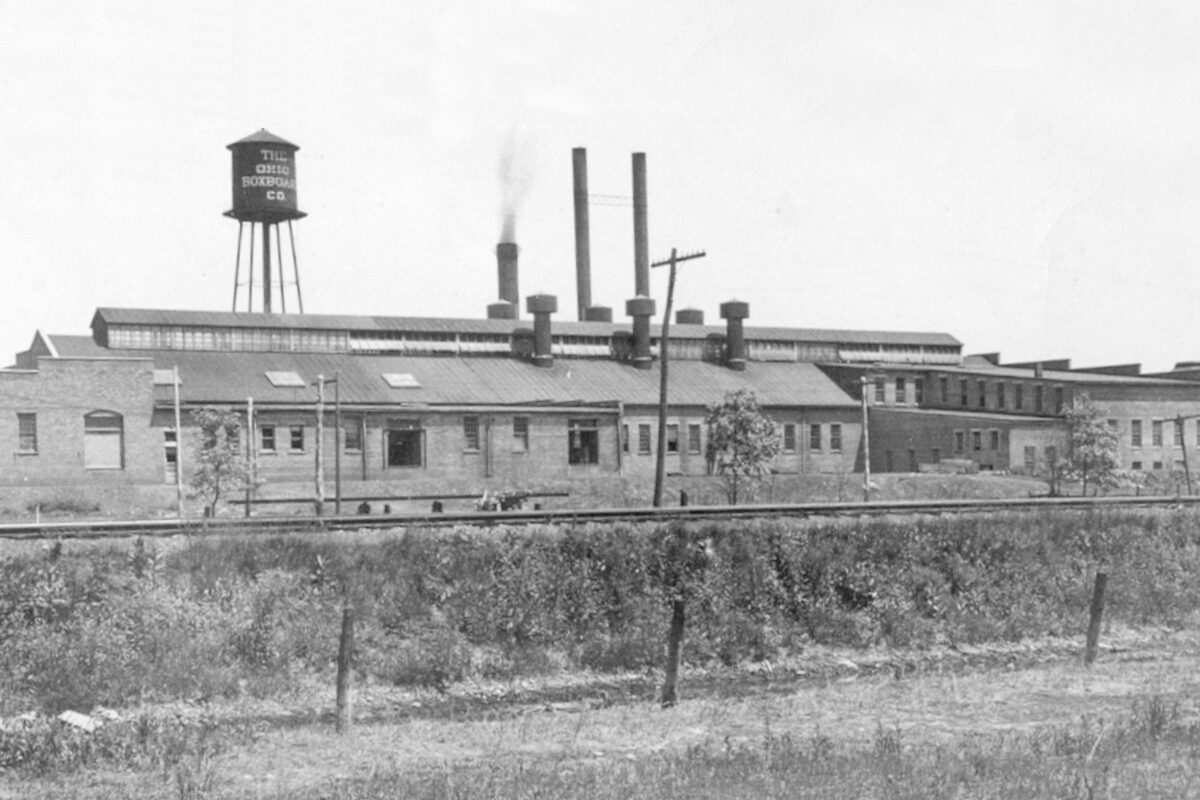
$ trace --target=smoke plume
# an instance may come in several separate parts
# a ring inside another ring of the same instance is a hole
[[[514,129],[506,137],[501,150],[499,166],[499,176],[501,191],[501,225],[500,242],[516,242],[516,221],[518,212],[528,188],[529,176],[522,163],[525,159],[521,159],[520,148]]]

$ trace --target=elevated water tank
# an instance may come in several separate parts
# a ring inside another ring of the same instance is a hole
[[[233,207],[224,215],[243,221],[273,223],[305,217],[305,213],[298,211],[295,154],[299,147],[271,133],[265,129],[261,130],[227,146],[232,153],[232,173]]]

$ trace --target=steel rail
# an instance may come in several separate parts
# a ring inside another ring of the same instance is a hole
[[[76,538],[162,537],[180,535],[230,535],[251,532],[309,533],[327,531],[350,531],[375,528],[461,526],[485,527],[550,523],[573,524],[592,522],[666,522],[680,520],[710,521],[753,518],[795,518],[865,516],[904,516],[1040,510],[1124,509],[1175,506],[1200,506],[1200,497],[1150,496],[1146,497],[1056,498],[1009,498],[961,500],[929,500],[750,505],[742,506],[696,506],[655,508],[555,509],[377,515],[305,516],[281,516],[217,519],[98,520],[0,524],[0,540]]]

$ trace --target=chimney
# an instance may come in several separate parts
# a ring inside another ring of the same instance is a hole
[[[550,315],[557,311],[557,299],[555,295],[538,294],[527,297],[527,311],[534,317],[534,344],[533,361],[536,366],[549,367],[553,365],[551,326]]]
[[[586,308],[584,318],[586,321],[611,323],[613,318],[611,308],[603,305],[593,305]]]
[[[517,304],[504,300],[487,305],[487,319],[494,319],[514,320],[518,317],[517,312],[518,308]]]
[[[743,327],[743,320],[749,317],[749,306],[746,302],[733,300],[720,304],[720,316],[727,321],[726,350],[727,355],[726,359],[728,368],[740,371],[745,370],[746,360],[746,350]]]
[[[704,314],[701,309],[691,308],[685,308],[677,310],[675,320],[676,324],[685,325],[704,325]]]
[[[513,305],[514,310],[518,310],[520,299],[518,284],[518,246],[511,242],[502,242],[497,245],[495,250],[497,259],[498,277],[498,298]]]
[[[577,298],[578,320],[586,320],[586,310],[591,304],[590,271],[590,240],[587,172],[587,157],[585,148],[574,148],[572,152],[573,156],[573,173]]]
[[[640,295],[626,302],[626,314],[633,318],[633,365],[640,369],[649,369],[652,365],[652,360],[650,348],[650,321],[655,312],[655,300],[646,296]]]
[[[645,153],[632,153],[632,160],[634,241],[635,251],[635,295],[650,297],[650,291],[647,204],[646,173]]]

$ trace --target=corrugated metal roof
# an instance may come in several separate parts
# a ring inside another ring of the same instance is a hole
[[[186,351],[130,351],[153,359],[157,368],[179,367],[185,401],[196,403],[241,403],[252,396],[257,404],[312,402],[316,376],[338,376],[340,398],[343,403],[378,405],[420,404],[449,405],[595,404],[622,401],[628,405],[656,405],[659,387],[658,369],[640,370],[626,364],[600,360],[558,360],[548,369],[515,359],[487,358],[372,356],[333,354],[229,353]],[[721,400],[726,392],[751,389],[764,406],[857,407],[856,402],[811,363],[750,363],[742,373],[701,361],[672,361],[670,367],[670,400],[673,405],[703,405]],[[265,375],[269,371],[295,371],[310,385],[304,388],[273,387]],[[413,374],[420,388],[390,388],[383,376],[389,373]]]
[[[1183,385],[1185,381],[1143,376],[1118,375],[1109,373],[1092,373],[1072,371],[1044,370],[1041,378],[1037,378],[1033,369],[996,366],[977,366],[973,367],[937,366],[928,368],[933,371],[983,378],[987,377],[1006,378],[1082,384],[1111,384],[1134,385],[1138,384]]]
[[[122,356],[127,355],[120,351],[113,351],[103,348],[96,344],[92,337],[88,336],[55,334],[43,336],[51,342],[59,357],[105,357]]]
[[[368,332],[387,332],[410,331],[418,332],[507,334],[518,328],[532,328],[532,320],[512,320],[303,314],[271,314],[234,312],[115,308],[103,307],[97,309],[92,323],[157,325],[202,326],[237,328],[282,328]],[[746,339],[855,345],[874,344],[921,346],[961,347],[961,343],[949,334],[935,332],[867,331],[745,326]],[[630,330],[630,323],[553,320],[553,332],[558,335],[611,336],[613,332]],[[671,324],[672,338],[697,339],[725,335],[725,326]],[[660,325],[651,325],[651,336],[660,336]]]

